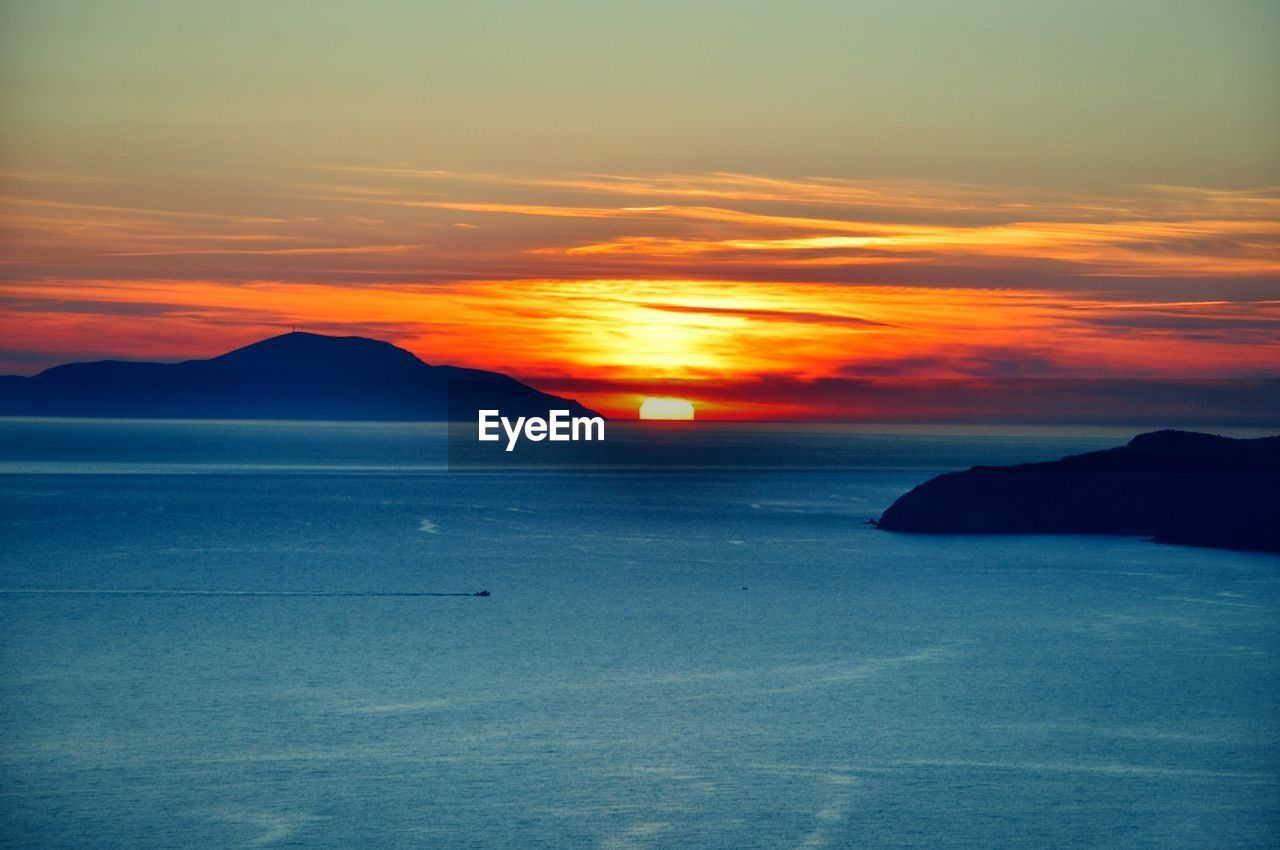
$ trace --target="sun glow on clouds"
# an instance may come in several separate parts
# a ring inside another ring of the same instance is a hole
[[[48,292],[42,285],[7,286],[8,296],[27,306],[0,314],[0,329],[12,345],[71,347],[92,336],[103,351],[130,357],[181,358],[213,354],[283,329],[280,316],[320,332],[358,333],[390,339],[434,363],[459,363],[505,371],[550,391],[572,395],[612,416],[634,416],[636,397],[679,392],[708,417],[813,415],[770,402],[770,381],[817,381],[848,376],[957,378],[1167,374],[1171,344],[1189,359],[1180,368],[1185,375],[1235,374],[1263,352],[1280,361],[1280,301],[1249,304],[1118,302],[1052,293],[783,283],[605,280],[531,280],[494,282],[460,282],[430,287],[365,287],[269,282],[229,285],[204,281],[89,281],[61,286],[59,301],[41,305]]]
[[[633,416],[639,398],[677,392],[704,416],[797,416],[821,411],[793,409],[770,389],[779,381],[821,382],[857,376],[926,377],[1273,374],[1280,355],[1280,303],[1273,298],[1280,269],[1280,201],[1274,193],[1147,187],[1119,196],[1078,196],[944,184],[785,179],[735,174],[537,177],[351,167],[298,172],[266,195],[249,181],[197,210],[176,202],[199,194],[188,186],[144,186],[152,204],[131,205],[140,188],[121,181],[0,176],[9,186],[0,206],[7,238],[0,242],[0,331],[12,358],[0,371],[25,371],[83,357],[180,358],[212,355],[299,323],[318,332],[355,333],[389,339],[432,361],[501,370],[614,415]]]

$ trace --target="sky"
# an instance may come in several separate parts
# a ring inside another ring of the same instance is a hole
[[[1154,378],[1187,382],[1280,377],[1280,6],[1272,2],[851,2],[727,3],[129,2],[4,3],[0,26],[0,373],[29,374],[67,360],[204,358],[299,325],[313,331],[387,338],[429,361],[494,369],[626,417],[650,394],[692,399],[701,418],[859,418],[873,411],[867,389],[927,380]]]

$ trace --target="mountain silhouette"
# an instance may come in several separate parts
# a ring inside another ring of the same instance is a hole
[[[425,363],[410,352],[384,341],[360,337],[341,337],[295,332],[260,341],[210,359],[170,363],[106,361],[65,364],[30,377],[0,376],[0,415],[150,418],[354,420],[474,420],[477,408],[497,408],[505,415],[546,415],[549,409],[567,409],[574,415],[598,415],[574,401],[540,392],[508,376],[494,372]]]
[[[941,533],[1062,533],[1151,535],[1158,542],[1280,552],[1280,436],[1251,439],[1234,439],[1208,434],[1168,430],[1141,434],[1122,447],[1064,458],[1056,461],[1003,467],[980,466],[936,477],[898,498],[877,522],[879,528],[894,531]]]

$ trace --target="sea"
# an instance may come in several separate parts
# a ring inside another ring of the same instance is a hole
[[[608,435],[654,463],[517,469],[453,467],[443,425],[400,423],[169,422],[11,419],[0,421],[0,846],[43,848],[251,848],[1259,848],[1280,846],[1280,557],[1165,545],[1130,537],[904,535],[868,524],[899,495],[936,474],[971,466],[1045,460],[1125,443],[1136,429],[609,423]],[[690,442],[718,449],[678,459],[668,449]]]

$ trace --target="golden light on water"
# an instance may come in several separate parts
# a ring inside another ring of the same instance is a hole
[[[651,397],[645,399],[639,409],[639,418],[643,420],[692,420],[696,417],[693,404],[685,399],[661,397]]]

